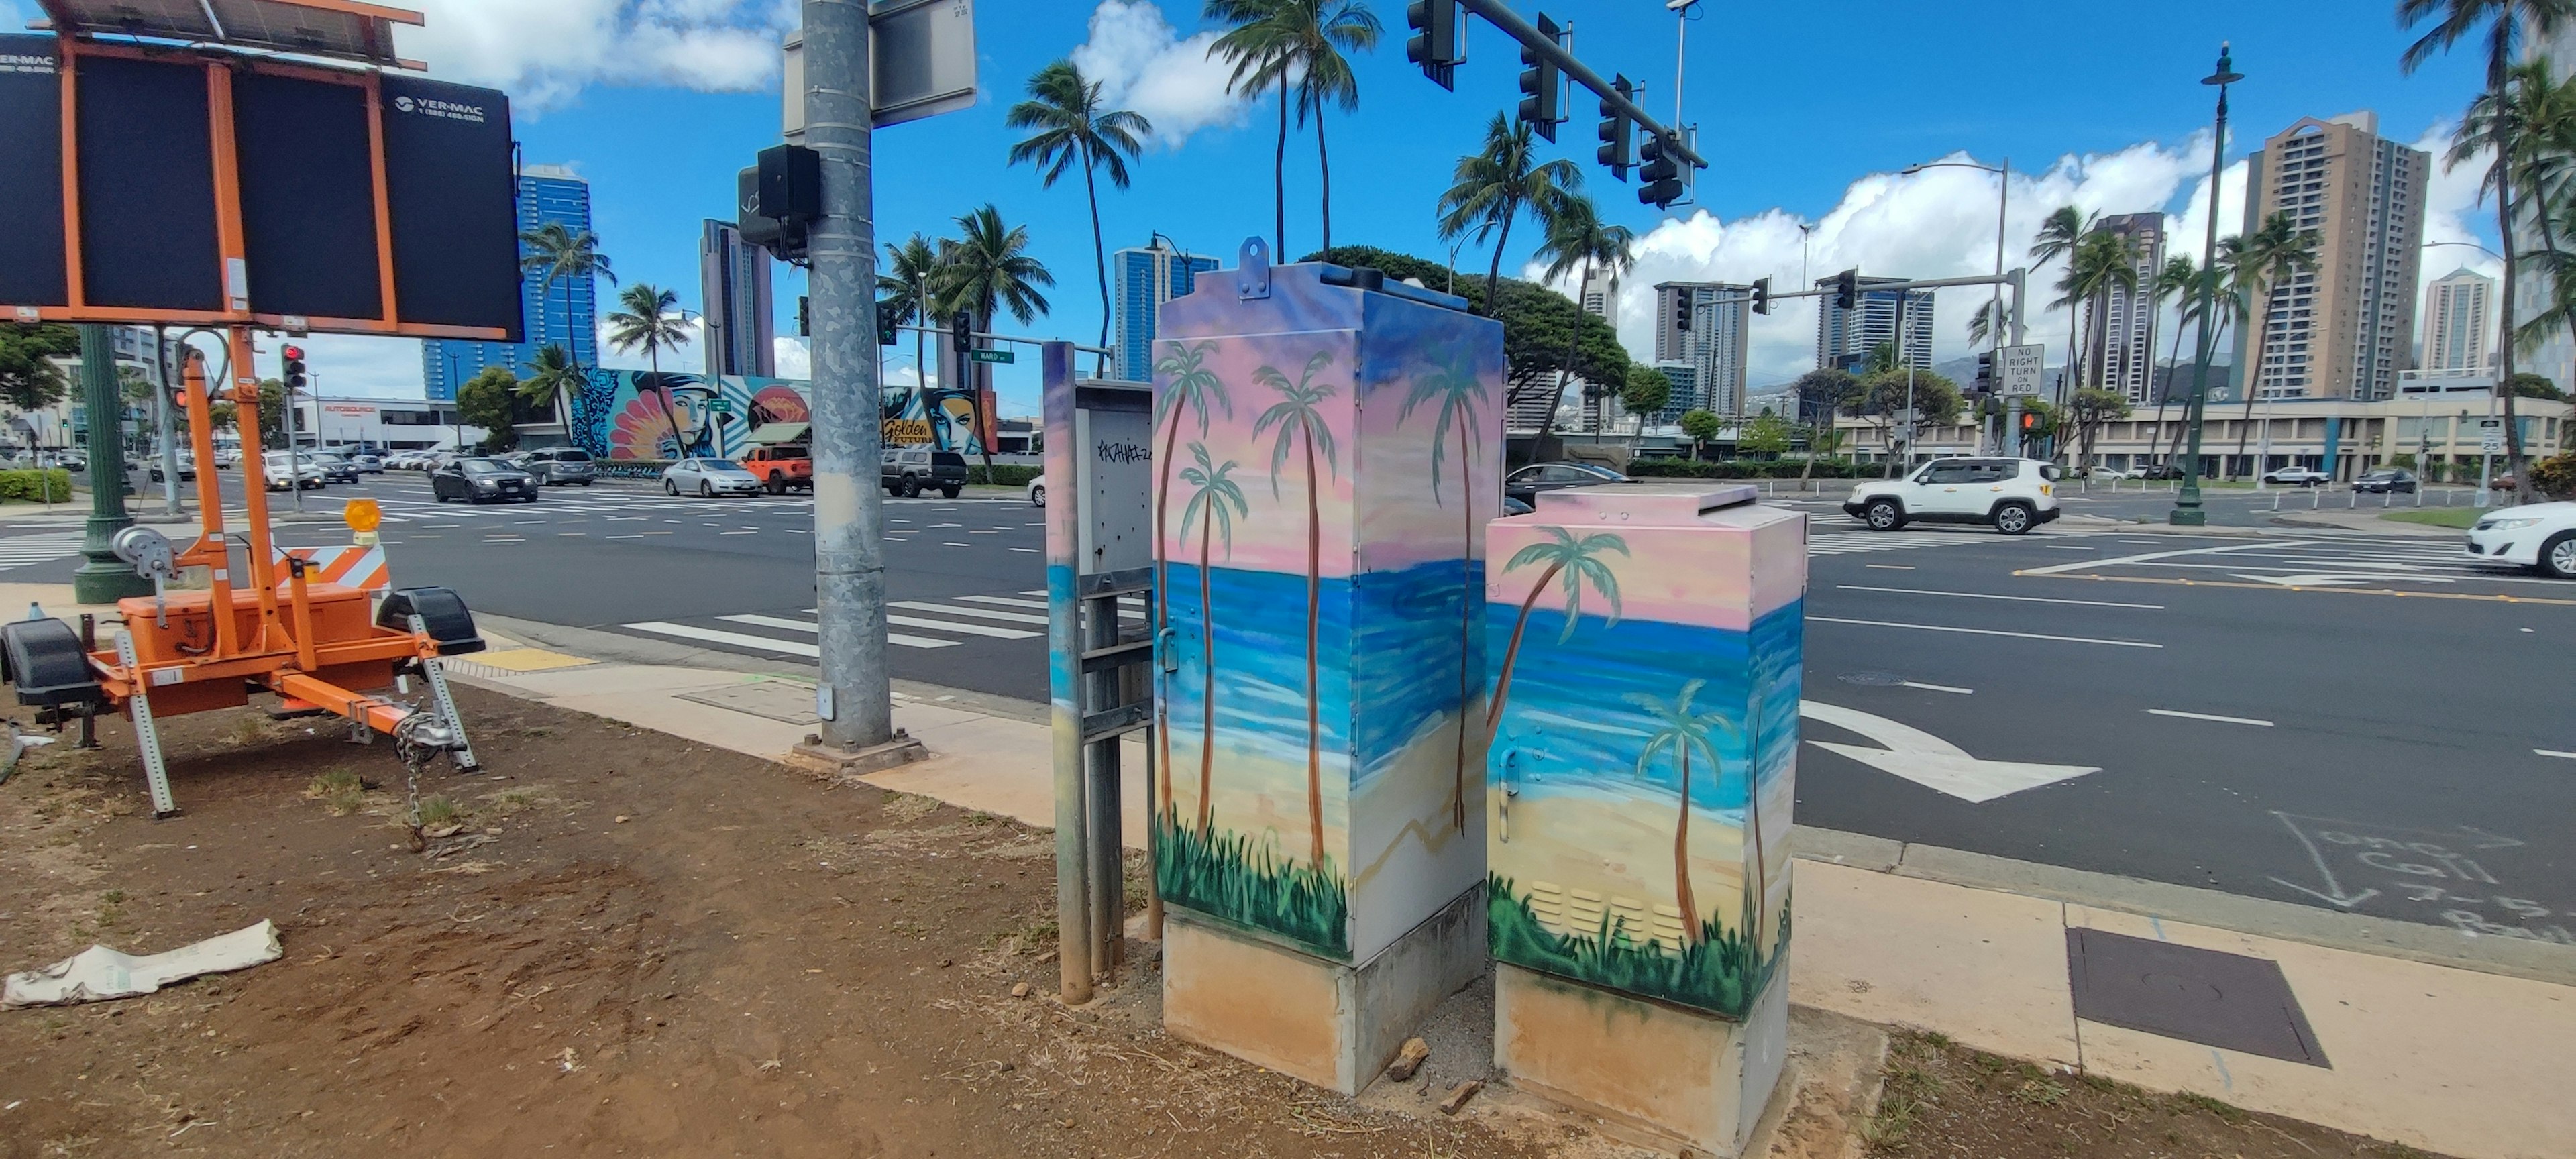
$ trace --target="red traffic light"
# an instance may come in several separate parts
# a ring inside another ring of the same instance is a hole
[[[2026,429],[2035,426],[2036,416],[2034,413],[2025,411],[2021,416],[2021,426]]]
[[[299,361],[304,360],[305,354],[301,347],[293,345],[288,345],[282,348],[282,354],[285,359]]]

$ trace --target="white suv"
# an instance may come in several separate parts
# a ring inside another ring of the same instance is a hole
[[[2507,508],[2482,517],[2466,535],[2466,553],[2472,561],[2485,564],[2508,564],[2534,568],[2545,575],[2564,580],[2576,580],[2576,502],[2553,502]]]
[[[1934,460],[1899,479],[1858,484],[1842,508],[1875,530],[1893,530],[1913,521],[1989,524],[2005,535],[2019,535],[2060,515],[2053,488],[2059,472],[2053,464],[2027,459],[1958,457]]]

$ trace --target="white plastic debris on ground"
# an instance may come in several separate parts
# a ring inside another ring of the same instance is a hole
[[[10,1007],[75,1004],[152,993],[165,985],[205,974],[233,971],[277,960],[282,956],[281,940],[273,922],[265,919],[255,925],[161,954],[137,957],[98,945],[46,968],[10,974],[0,995],[0,1006]]]

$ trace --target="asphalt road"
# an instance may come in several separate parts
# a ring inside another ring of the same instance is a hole
[[[2564,708],[2568,656],[2576,653],[2576,585],[2479,570],[2457,559],[2454,540],[2289,532],[2244,539],[2054,525],[2018,540],[1967,527],[1869,533],[1812,495],[1811,579],[1798,821],[1827,828],[2513,937],[2576,943],[2576,863],[2560,844],[2576,805],[2576,718]],[[810,499],[673,499],[637,482],[548,491],[533,505],[434,505],[418,475],[396,474],[307,496],[315,511],[364,493],[386,506],[385,540],[398,582],[454,586],[475,610],[798,662],[814,656]],[[1042,520],[1020,500],[889,500],[887,544],[896,677],[1030,700],[1045,697]],[[0,528],[0,579],[67,579],[78,532]],[[327,522],[282,528],[287,544],[345,542]],[[2251,509],[2259,497],[2217,492],[2215,502]]]

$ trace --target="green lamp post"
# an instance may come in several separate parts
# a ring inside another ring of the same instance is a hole
[[[2245,78],[2233,70],[2230,46],[2224,41],[2215,71],[2201,83],[2218,87],[2216,110],[2209,212],[2202,270],[2195,373],[2186,418],[2188,441],[2181,484],[2174,509],[2168,514],[2170,526],[2203,526],[2207,523],[2199,482],[2208,375],[2213,355],[2214,298],[2217,285],[2215,262],[2218,235],[2219,191],[2223,172],[2228,112],[2228,86]]]
[[[99,604],[150,593],[152,585],[115,556],[112,545],[115,534],[132,524],[123,499],[127,483],[120,436],[124,405],[109,327],[103,325],[80,325],[82,361],[80,378],[87,423],[87,449],[93,501],[81,552],[86,559],[73,576],[76,601],[85,604]]]

